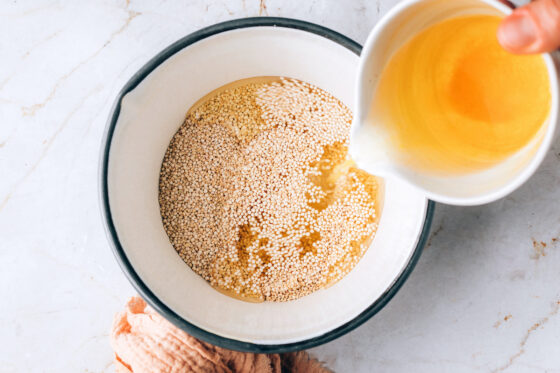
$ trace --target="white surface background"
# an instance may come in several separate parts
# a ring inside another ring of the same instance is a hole
[[[97,170],[100,142],[110,106],[119,89],[140,66],[171,42],[203,26],[234,18],[261,15],[294,17],[326,25],[362,43],[377,20],[398,1],[352,0],[300,0],[122,1],[5,1],[0,2],[0,372],[109,372],[113,370],[108,332],[113,315],[134,292],[112,257],[101,223],[97,197]],[[560,144],[558,140],[536,175],[519,190],[507,198],[490,205],[471,208],[438,206],[431,240],[410,279],[387,307],[358,330],[310,352],[338,372],[560,372]]]

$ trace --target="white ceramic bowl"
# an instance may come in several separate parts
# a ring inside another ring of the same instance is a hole
[[[210,27],[183,38],[160,53],[137,73],[125,86],[119,95],[110,116],[103,147],[100,173],[102,208],[109,237],[120,265],[140,294],[157,310],[169,320],[193,335],[209,342],[232,349],[259,352],[277,352],[306,348],[326,342],[343,334],[361,324],[385,305],[403,283],[419,256],[429,230],[433,205],[423,194],[399,181],[386,181],[384,206],[377,234],[369,250],[351,273],[333,286],[297,300],[283,303],[248,303],[225,296],[212,288],[183,262],[171,245],[162,226],[158,201],[158,178],[162,160],[170,140],[181,124],[189,107],[208,92],[233,81],[256,76],[286,76],[309,82],[333,94],[351,108],[354,103],[353,82],[357,71],[360,46],[339,34],[318,26],[299,21],[275,18],[254,18],[228,22]]]
[[[466,15],[490,15],[503,16],[512,12],[510,8],[496,0],[404,0],[389,11],[371,32],[364,45],[356,82],[356,90],[359,94],[352,130],[352,139],[355,146],[350,150],[358,161],[358,165],[368,171],[390,177],[397,177],[413,185],[424,192],[426,196],[434,201],[456,205],[478,205],[491,202],[503,197],[515,190],[531,177],[543,160],[551,145],[557,131],[559,101],[557,69],[550,54],[543,55],[548,71],[550,80],[551,108],[548,118],[538,133],[529,144],[505,160],[488,169],[478,172],[454,176],[437,176],[416,171],[393,162],[389,159],[373,162],[360,158],[359,144],[363,141],[365,147],[369,144],[367,119],[379,77],[392,56],[398,49],[415,35],[429,26],[450,18]]]

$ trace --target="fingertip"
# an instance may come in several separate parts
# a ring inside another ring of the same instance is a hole
[[[549,52],[557,49],[560,45],[560,0],[537,0],[523,6],[514,10],[512,14],[505,18],[498,29],[497,36],[499,43],[507,50],[513,53],[520,54],[532,54]]]
[[[506,50],[510,52],[515,53],[515,50],[511,50],[509,46],[509,40],[512,36],[510,34],[509,28],[506,24],[507,22],[507,18],[505,18],[500,24],[497,31],[497,38],[500,45]]]
[[[503,48],[512,53],[521,54],[532,53],[535,45],[538,41],[539,35],[538,27],[530,15],[522,8],[515,11],[503,20],[499,26],[497,33],[497,37],[499,42]]]

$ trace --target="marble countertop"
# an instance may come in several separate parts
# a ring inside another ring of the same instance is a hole
[[[240,0],[132,1],[3,1],[0,5],[0,372],[113,372],[108,332],[114,314],[134,292],[115,262],[102,227],[98,205],[97,173],[100,142],[109,110],[120,87],[153,55],[177,39],[201,27],[229,19],[260,15],[292,17],[322,24],[362,42],[376,22],[397,0]],[[361,328],[329,344],[314,349],[310,352],[337,372],[560,372],[560,142],[556,142],[536,175],[513,195],[490,205],[468,208],[438,206],[429,242],[412,276],[389,305]]]

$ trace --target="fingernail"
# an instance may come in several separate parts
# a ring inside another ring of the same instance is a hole
[[[535,23],[529,15],[522,13],[515,13],[515,12],[504,20],[498,31],[498,39],[501,44],[506,47],[517,50],[525,48],[530,46],[537,41],[538,34]]]

